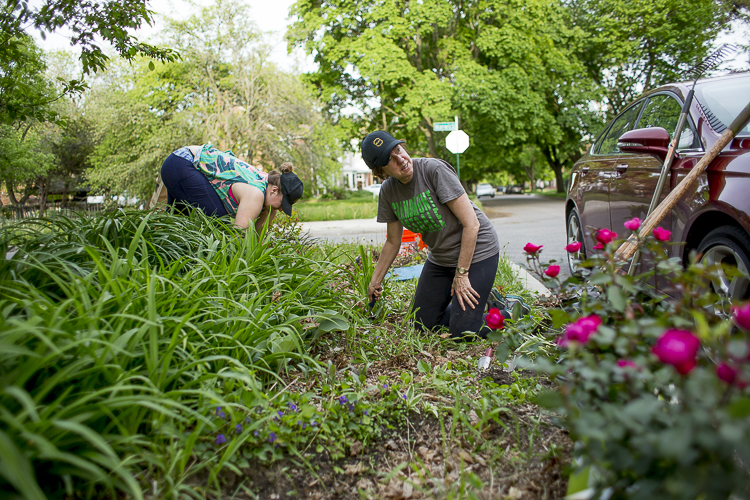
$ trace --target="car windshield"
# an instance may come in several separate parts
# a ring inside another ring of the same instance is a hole
[[[714,130],[721,133],[728,127],[750,101],[750,78],[733,78],[706,82],[696,88],[696,95]],[[736,135],[740,136],[750,136],[750,123]]]

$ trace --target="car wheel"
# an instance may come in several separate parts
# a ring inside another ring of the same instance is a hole
[[[701,257],[701,262],[707,265],[720,267],[712,281],[713,291],[719,295],[725,296],[734,302],[745,301],[750,298],[750,278],[748,278],[748,270],[750,270],[750,238],[742,229],[732,226],[723,226],[709,232],[698,247],[698,252]],[[727,275],[722,268],[726,266],[735,268],[740,271],[741,275]]]
[[[491,195],[491,198],[494,198],[495,196],[495,195],[493,192]]]
[[[576,209],[572,209],[567,220],[567,243],[580,242],[582,246],[580,251],[576,253],[572,253],[568,252],[568,263],[572,275],[580,275],[582,270],[579,263],[586,258],[582,227],[578,213]]]

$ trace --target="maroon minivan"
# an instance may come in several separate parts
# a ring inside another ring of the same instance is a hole
[[[607,126],[588,151],[573,167],[566,203],[567,240],[583,242],[581,254],[568,257],[571,271],[575,273],[578,259],[591,255],[593,244],[591,233],[597,229],[606,227],[624,238],[631,233],[623,227],[624,222],[635,217],[645,219],[669,144],[680,114],[684,99],[690,89],[692,81],[665,85],[647,93],[630,105]],[[695,250],[709,261],[735,266],[747,276],[750,265],[750,126],[746,126],[710,165],[659,226],[672,231],[672,239],[685,245],[671,245],[670,253],[686,262],[690,251]],[[661,199],[685,177],[750,100],[750,72],[700,80],[695,87],[695,95]],[[729,276],[717,276],[714,286],[717,291],[736,300],[750,300],[750,278]],[[619,139],[627,132],[626,142]]]

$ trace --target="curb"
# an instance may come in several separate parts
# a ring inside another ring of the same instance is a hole
[[[548,297],[552,294],[549,289],[524,269],[511,261],[507,261],[514,271],[517,278],[520,279],[526,289],[536,294]]]

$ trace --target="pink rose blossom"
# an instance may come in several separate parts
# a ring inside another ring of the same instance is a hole
[[[570,253],[575,253],[579,252],[582,246],[583,245],[579,242],[575,242],[568,244],[565,248],[566,251]]]
[[[591,315],[589,316],[580,318],[580,319],[573,323],[566,325],[566,330],[562,338],[557,341],[561,345],[567,345],[569,341],[574,341],[583,344],[587,343],[589,339],[596,331],[601,323],[601,319],[595,315]]]
[[[652,352],[658,357],[661,362],[674,366],[678,372],[684,375],[690,372],[696,365],[696,358],[700,343],[699,339],[691,332],[682,330],[671,329],[665,332],[657,341],[656,345],[652,348]]]
[[[630,368],[638,370],[640,370],[640,368],[636,363],[631,360],[630,360],[621,359],[617,361],[617,366],[624,369],[625,368]]]
[[[658,227],[653,230],[653,234],[655,238],[659,241],[664,242],[669,241],[669,240],[671,236],[671,232],[667,230],[660,227]]]
[[[544,246],[542,245],[535,245],[529,242],[525,245],[523,249],[526,253],[531,254],[535,254]]]
[[[544,274],[551,278],[555,277],[559,274],[560,270],[560,266],[555,264],[551,264],[544,272]]]
[[[737,371],[732,367],[725,363],[721,363],[723,364],[718,365],[716,371],[718,378],[724,382],[730,385],[734,383],[737,377]]]
[[[640,226],[642,221],[638,218],[634,218],[630,220],[629,220],[624,223],[624,227],[629,230],[634,231],[638,230]]]
[[[592,248],[595,250],[602,250],[604,249],[604,245],[602,243],[598,243]]]
[[[750,330],[750,302],[741,306],[732,307],[732,310],[735,323],[740,327],[745,330]]]
[[[500,312],[498,308],[490,308],[486,316],[485,320],[487,325],[494,330],[502,329],[504,324],[504,317]]]
[[[597,241],[603,245],[607,245],[613,241],[617,238],[617,234],[607,229],[599,229],[596,235]]]

